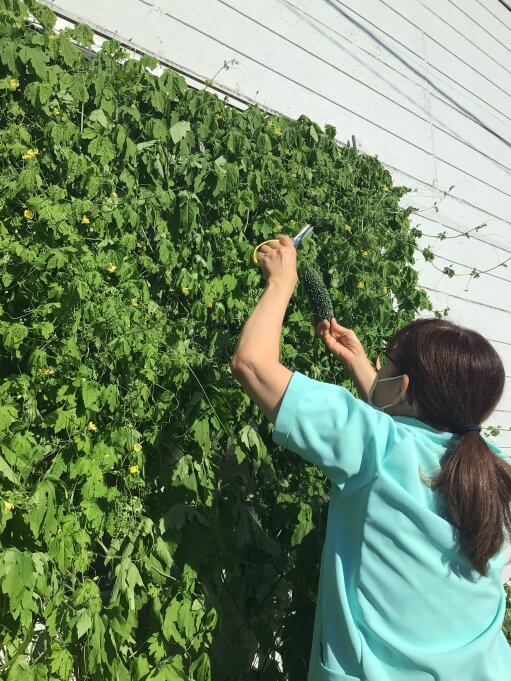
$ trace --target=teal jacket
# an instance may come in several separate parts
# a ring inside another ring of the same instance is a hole
[[[354,397],[346,388],[318,381],[295,370],[284,395],[272,432],[273,441],[319,467],[332,483],[307,681],[511,681],[511,649],[501,629],[505,612],[505,593],[502,581],[506,545],[490,560],[488,576],[481,577],[456,548],[456,529],[437,513],[438,494],[420,479],[439,470],[441,456],[461,439],[454,433],[438,431],[414,417],[391,416]],[[494,455],[510,460],[494,444],[486,440]]]

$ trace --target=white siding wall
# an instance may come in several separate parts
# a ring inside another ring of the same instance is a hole
[[[486,423],[505,429],[493,440],[511,455],[511,268],[498,266],[511,258],[511,11],[499,0],[195,0],[87,0],[48,0],[48,4],[63,17],[88,23],[103,36],[115,36],[128,47],[151,54],[182,72],[192,86],[214,76],[225,62],[235,58],[239,63],[221,72],[215,80],[216,92],[241,109],[251,102],[294,118],[304,113],[320,124],[335,124],[341,142],[355,134],[360,151],[378,156],[391,172],[395,182],[417,190],[402,200],[419,208],[412,221],[425,232],[419,245],[431,248],[438,258],[428,264],[418,251],[416,261],[422,285],[438,311],[450,307],[448,319],[483,333],[502,356],[508,380],[503,398]],[[460,275],[451,279],[437,270],[449,265]],[[485,223],[469,240],[460,234]],[[469,276],[473,269],[488,272],[475,279]],[[448,239],[441,241],[435,236],[444,230]]]

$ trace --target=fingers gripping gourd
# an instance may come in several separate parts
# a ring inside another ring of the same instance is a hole
[[[334,315],[333,307],[331,299],[322,277],[319,271],[309,264],[303,265],[303,282],[312,311],[317,323],[325,319],[330,320]]]

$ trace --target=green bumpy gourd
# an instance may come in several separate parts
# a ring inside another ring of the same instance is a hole
[[[309,264],[305,264],[302,270],[304,287],[306,291],[313,314],[317,323],[325,319],[331,319],[334,315],[332,302],[326,286],[319,271]]]

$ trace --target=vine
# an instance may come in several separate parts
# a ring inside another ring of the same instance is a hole
[[[281,232],[293,235],[310,219],[318,228],[301,246],[298,260],[315,259],[323,272],[340,319],[355,330],[373,356],[386,338],[431,305],[412,267],[419,231],[409,226],[412,209],[399,207],[407,187],[393,187],[390,174],[377,159],[337,145],[334,126],[320,127],[304,115],[297,120],[263,114],[256,106],[238,113],[206,89],[192,90],[174,70],[153,75],[157,61],[148,55],[135,60],[113,39],[91,58],[92,30],[83,24],[55,33],[55,15],[46,7],[31,1],[0,0],[0,280],[4,289],[0,306],[0,612],[2,676],[6,681],[60,679],[187,681],[305,678],[325,522],[328,484],[318,469],[275,450],[270,425],[231,376],[230,362],[241,327],[261,295],[261,275],[251,264],[252,246]],[[317,342],[300,283],[286,314],[281,361],[309,375],[356,389],[347,375]],[[41,28],[26,24],[30,12]]]

